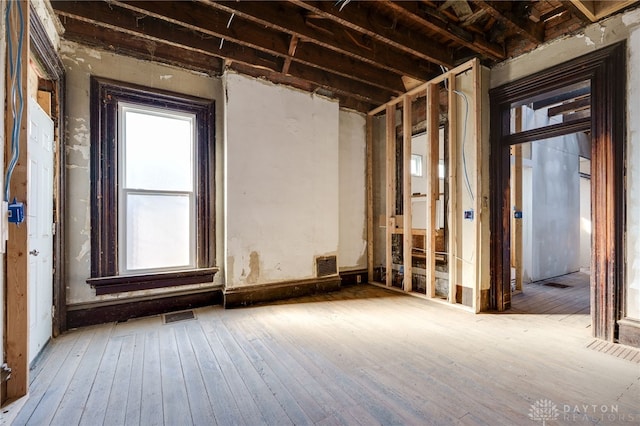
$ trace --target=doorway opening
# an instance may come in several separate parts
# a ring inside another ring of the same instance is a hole
[[[520,313],[553,315],[562,320],[590,322],[591,207],[590,163],[591,153],[591,88],[589,79],[514,104],[511,109],[511,135],[536,130],[541,134],[539,139],[510,146],[510,190],[512,210],[510,217],[510,250],[512,311]],[[574,125],[578,119],[584,121],[584,130],[550,137],[542,136],[551,131],[558,133],[558,126]]]
[[[619,43],[522,79],[491,90],[491,165],[490,169],[491,201],[491,306],[499,311],[509,310],[513,304],[512,277],[516,291],[524,276],[522,263],[516,265],[518,273],[512,273],[512,227],[522,227],[523,208],[513,204],[512,191],[524,181],[522,144],[532,142],[544,159],[539,166],[548,173],[541,183],[551,188],[547,198],[578,198],[577,208],[579,213],[580,157],[589,160],[589,173],[592,234],[592,249],[590,255],[590,308],[593,336],[615,342],[624,287],[623,237],[624,217],[623,192],[625,127],[625,44]],[[547,257],[547,266],[537,269],[540,274],[555,260],[566,268],[570,263],[567,252],[580,264],[579,220],[548,206],[542,205],[551,221],[544,222],[539,234],[537,248],[532,244],[532,252]],[[558,151],[567,151],[569,147],[548,140],[574,138],[572,149],[572,180],[576,189],[568,193],[566,175],[570,167],[557,161]],[[573,243],[565,244],[560,237],[563,226],[571,226],[574,231]],[[513,172],[511,164],[512,150],[515,154]],[[555,257],[550,253],[556,249],[561,249]],[[515,247],[524,243],[516,240]],[[541,238],[542,233],[549,236],[545,239]]]

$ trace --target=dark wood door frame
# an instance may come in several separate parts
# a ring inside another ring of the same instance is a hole
[[[64,215],[65,207],[65,151],[63,138],[65,133],[64,124],[64,108],[65,74],[64,66],[45,29],[32,5],[29,17],[30,33],[30,51],[46,72],[48,81],[47,87],[41,88],[52,93],[53,113],[51,118],[54,122],[54,126],[56,149],[54,169],[54,218],[54,245],[53,252],[54,256],[53,297],[54,308],[53,327],[53,336],[55,337],[66,330],[66,291],[64,255],[65,239]]]
[[[524,141],[510,136],[510,104],[589,79],[591,83],[591,106],[592,172],[591,189],[592,211],[591,311],[593,336],[613,342],[617,333],[616,321],[622,317],[624,284],[624,259],[623,234],[625,221],[624,202],[624,157],[626,126],[625,92],[626,84],[626,42],[621,42],[491,90],[490,94],[491,108],[490,198],[491,212],[491,307],[501,312],[511,307],[510,273],[510,145]]]

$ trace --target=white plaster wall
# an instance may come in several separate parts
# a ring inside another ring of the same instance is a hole
[[[232,73],[226,73],[226,140],[227,252],[226,283],[228,287],[312,278],[316,276],[315,256],[337,255],[339,242],[339,111],[337,102]]]
[[[373,187],[373,219],[374,239],[373,243],[374,259],[374,269],[386,266],[386,228],[385,224],[386,210],[386,115],[373,117],[373,145],[372,149]],[[373,281],[373,276],[368,278]]]
[[[627,264],[626,275],[627,279],[626,300],[627,304],[625,313],[627,317],[640,320],[640,188],[640,45],[640,29],[635,29],[630,36],[628,43],[629,50],[628,67],[628,88],[627,97],[628,107],[627,118],[628,128],[626,157],[627,157],[627,243],[626,250]]]
[[[367,267],[366,247],[366,117],[359,113],[340,109],[339,114],[339,246],[338,255],[339,267],[341,271],[363,269]]]
[[[216,223],[221,230],[223,222],[221,183],[222,179],[222,127],[223,107],[222,84],[220,79],[197,74],[180,69],[152,62],[139,60],[84,46],[68,41],[61,41],[61,55],[66,71],[66,96],[67,132],[65,146],[66,150],[67,196],[66,226],[67,304],[72,305],[122,298],[134,297],[176,291],[170,288],[101,296],[95,297],[95,291],[85,282],[90,276],[90,129],[89,81],[92,75],[174,92],[216,100],[216,195]],[[222,265],[222,232],[216,232],[217,264]],[[202,286],[181,286],[179,291]],[[217,274],[215,283],[220,283],[222,274]]]

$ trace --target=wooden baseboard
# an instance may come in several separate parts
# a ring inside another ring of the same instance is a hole
[[[230,308],[246,306],[258,303],[275,301],[314,294],[339,290],[341,285],[341,278],[338,276],[325,277],[302,280],[247,286],[228,288],[224,289],[224,308]]]
[[[77,309],[70,308],[67,312],[67,329],[118,321],[119,322],[134,318],[161,314],[173,311],[222,304],[223,298],[222,289],[210,289],[204,292],[176,295],[168,295],[158,298],[119,302],[113,304]]]
[[[342,271],[339,274],[342,281],[342,286],[350,285],[363,284],[368,283],[368,272],[365,268],[361,270]]]
[[[486,312],[490,310],[491,306],[490,294],[490,290],[488,289],[483,289],[482,291],[481,289],[480,310],[482,312]]]
[[[618,343],[625,345],[640,348],[640,321],[633,320],[629,319],[622,319],[617,322],[619,330],[618,339]]]

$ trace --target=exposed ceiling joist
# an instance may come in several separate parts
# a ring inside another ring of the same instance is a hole
[[[436,10],[430,10],[427,6],[414,2],[395,2],[391,0],[385,0],[382,4],[390,10],[400,15],[441,35],[445,35],[461,45],[480,53],[492,59],[501,60],[505,58],[504,48],[496,44],[489,42],[474,34],[452,23],[447,23],[434,17]]]
[[[589,22],[574,1],[548,0],[499,1],[490,0],[350,1],[273,0],[269,1],[191,0],[173,1],[102,0],[88,1],[50,0],[65,29],[64,38],[131,56],[170,64],[218,76],[227,69],[338,99],[341,105],[366,112],[405,91],[408,87],[432,79],[441,73],[441,65],[450,67],[478,56],[484,65],[491,66],[502,60],[531,50],[542,42],[581,28]],[[604,3],[582,0],[586,5],[603,12]],[[632,0],[620,0],[619,7],[630,7]]]
[[[499,21],[503,22],[506,26],[519,35],[527,39],[532,43],[538,44],[544,41],[544,23],[534,22],[526,18],[518,16],[511,10],[513,3],[502,2],[500,3],[493,1],[476,0],[476,3]]]
[[[165,40],[171,40],[169,44],[179,48],[217,57],[222,59],[227,58],[235,62],[272,71],[281,71],[284,64],[284,58],[208,34],[196,33],[194,29],[178,27],[167,21],[150,16],[130,14],[130,10],[102,2],[62,2],[57,8],[60,17],[79,20],[95,26],[107,28],[157,43]],[[328,86],[341,93],[350,94],[356,98],[373,102],[385,102],[403,89],[400,77],[395,90],[391,91],[366,82],[359,81],[302,63],[296,62],[291,64],[289,71],[293,76],[305,79],[322,87]]]
[[[303,40],[349,56],[355,59],[394,73],[400,76],[405,75],[425,81],[436,75],[437,69],[410,56],[389,48],[372,39],[363,39],[358,43],[347,29],[330,23],[323,23],[324,31],[308,24],[306,16],[291,10],[286,4],[275,2],[243,2],[202,0],[214,8],[237,14],[236,16],[251,20],[264,26],[296,36]]]
[[[393,21],[389,22],[390,26],[374,25],[374,22],[390,21],[388,17],[375,16],[376,12],[366,7],[366,2],[351,2],[345,8],[340,8],[332,2],[322,1],[313,1],[291,0],[291,2],[324,18],[329,19],[343,26],[354,30],[391,47],[436,64],[449,67],[453,66],[452,56],[447,47],[432,40],[427,40],[393,25]]]

